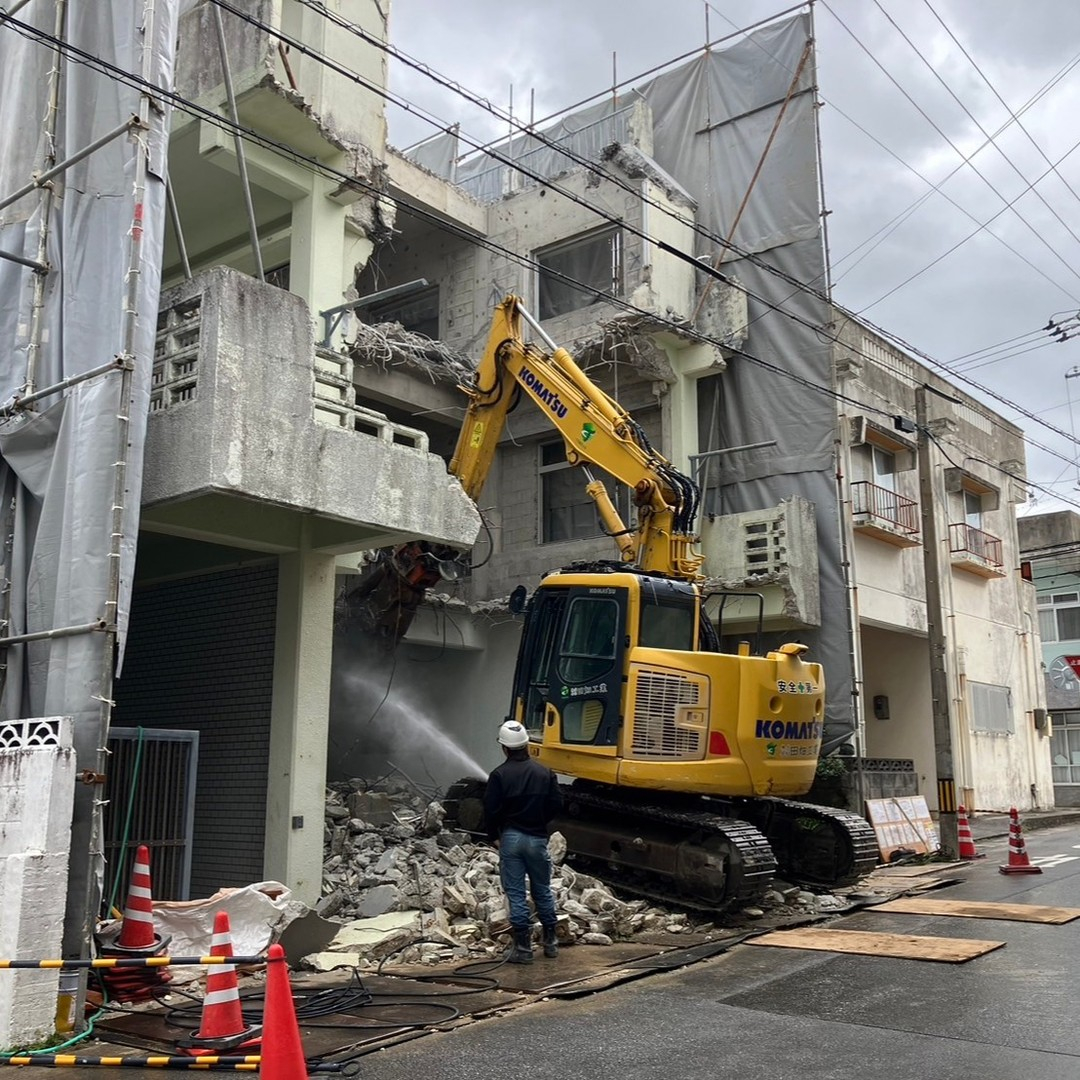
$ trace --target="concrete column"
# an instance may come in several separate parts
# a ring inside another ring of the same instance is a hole
[[[320,896],[331,666],[335,556],[310,552],[305,546],[300,551],[280,556],[264,858],[265,878],[286,883],[298,899],[313,905]]]
[[[344,275],[346,243],[346,207],[328,197],[334,185],[322,177],[312,177],[312,192],[296,200],[292,208],[290,262],[290,291],[300,296],[307,302],[316,321],[316,341],[323,338],[323,323],[317,312],[343,304],[346,290],[353,285],[351,274]]]
[[[669,458],[676,467],[684,471],[689,470],[689,458],[699,452],[697,393],[697,383],[700,378],[723,371],[723,365],[717,364],[715,351],[711,345],[694,344],[681,348],[667,348],[666,350],[677,378],[676,383],[669,388],[668,405],[670,412],[669,422],[665,426],[670,438]]]

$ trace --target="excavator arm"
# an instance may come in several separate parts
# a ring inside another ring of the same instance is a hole
[[[604,527],[615,541],[623,560],[651,572],[696,581],[703,560],[693,549],[693,528],[698,506],[698,487],[653,448],[641,428],[625,410],[590,380],[566,350],[551,341],[516,296],[510,295],[496,308],[486,348],[471,385],[462,388],[470,400],[450,469],[473,500],[479,500],[509,413],[519,393],[532,400],[563,438],[568,464],[581,467],[588,475],[587,493],[595,500]],[[590,464],[604,470],[632,489],[638,519],[630,527],[622,521],[603,485],[588,472]],[[547,348],[524,342],[524,324],[528,325]]]
[[[532,400],[563,438],[567,462],[586,473],[586,491],[596,504],[603,527],[616,543],[622,561],[648,572],[693,581],[700,579],[701,555],[694,550],[694,525],[700,499],[697,485],[652,448],[645,433],[628,412],[591,381],[566,350],[554,344],[516,296],[509,295],[495,309],[486,347],[471,383],[460,388],[470,400],[449,469],[473,501],[478,501],[491,469],[507,415],[522,395]],[[456,553],[415,540],[390,551],[383,551],[344,599],[345,611],[392,646],[404,635],[427,589],[446,576]],[[626,524],[618,513],[602,481],[593,477],[590,466],[602,469],[632,489],[637,521]],[[545,347],[525,341],[525,325],[535,333]]]

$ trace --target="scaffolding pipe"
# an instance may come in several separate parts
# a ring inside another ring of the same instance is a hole
[[[17,263],[34,270],[39,273],[47,273],[50,268],[47,263],[41,263],[17,254],[0,249],[0,259],[5,259]]]
[[[29,0],[16,0],[16,2],[9,7],[5,9],[0,10],[0,24],[16,14],[31,1]]]
[[[44,274],[35,274],[33,280],[24,387],[27,392],[33,392],[42,343],[46,283]],[[43,162],[47,173],[48,167],[56,163],[56,134],[58,121],[61,75],[61,59],[57,51],[49,73],[46,112],[42,125],[44,137]],[[52,185],[46,185],[40,200],[36,262],[43,265],[47,262],[54,193]],[[66,17],[67,0],[56,0],[54,23],[54,36],[58,41],[63,40]],[[34,184],[41,178],[35,178]]]
[[[0,637],[0,649],[12,645],[30,642],[70,637],[92,632],[102,632],[107,629],[107,625],[103,619],[92,623],[56,628],[48,630],[4,637]]]
[[[166,196],[170,217],[177,240],[177,245],[185,280],[191,280],[192,274],[179,214],[171,179],[166,178]]]
[[[82,373],[70,377],[59,382],[43,388],[30,395],[17,395],[11,403],[0,408],[0,418],[12,415],[18,410],[42,399],[61,392],[73,386],[104,374],[122,370],[126,362],[118,357],[108,363]]]
[[[132,128],[141,125],[139,116],[133,116],[126,121],[69,157],[37,175],[33,181],[0,201],[0,210],[5,209],[21,198],[37,189],[45,186],[49,180],[73,165],[78,163]],[[67,0],[58,0],[61,5]]]
[[[232,122],[234,127],[234,141],[250,236],[258,281],[265,281],[264,271],[248,175],[243,141],[240,131],[240,120],[236,103],[220,7],[213,7],[225,88]]]

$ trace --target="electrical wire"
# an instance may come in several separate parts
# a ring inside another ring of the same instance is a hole
[[[8,24],[23,36],[46,43],[68,58],[129,86],[149,89],[175,106],[226,131],[238,132],[251,141],[310,168],[313,173],[349,183],[381,198],[389,197],[371,183],[345,173],[276,140],[190,101],[178,93],[165,89],[17,19],[11,19]],[[645,311],[619,297],[598,290],[547,267],[546,272],[620,308],[646,318],[656,325],[664,325],[683,336],[719,347],[771,372],[787,378],[807,388],[882,416],[891,416],[889,412],[845,395],[739,349],[734,350],[724,342],[694,329],[681,321]],[[406,213],[532,270],[538,269],[536,262],[491,241],[474,235],[401,198],[394,198],[394,203]],[[829,302],[827,297],[756,256],[729,245],[736,253],[812,295]],[[677,256],[693,263],[700,270],[725,281],[726,277],[688,254],[645,235],[645,239]],[[823,329],[763,298],[754,296],[759,301],[819,334]],[[831,303],[837,310],[874,330],[890,341],[901,340],[866,320]],[[902,342],[901,347],[924,357],[929,363],[947,370],[947,366]],[[1030,444],[1064,461],[1070,460],[1020,433]],[[250,23],[250,18],[223,0],[212,0]],[[537,181],[556,191],[561,190],[541,176]],[[861,351],[831,335],[833,340],[862,355]],[[1004,430],[1008,430],[991,414],[987,419]],[[1059,434],[1065,434],[1051,425],[1045,425]],[[511,167],[520,168],[516,163],[507,162]]]
[[[796,286],[796,291],[802,291],[821,299],[826,303],[835,305],[835,301],[809,286],[792,278],[765,261],[758,258],[747,252],[743,252],[734,245],[720,237],[705,230],[698,229],[694,230],[705,235],[714,242],[753,262],[760,267],[778,275]],[[571,198],[580,204],[585,206],[616,224],[621,224],[623,228],[627,227],[625,222],[620,223],[618,219],[611,215],[605,215],[603,211],[570,193],[566,193],[556,185],[522,167],[520,163],[516,163],[484,147],[485,152],[508,167],[518,171],[539,183]],[[368,34],[360,28],[337,16],[329,12],[319,0],[299,0],[305,5],[323,14],[337,25],[349,30],[367,42],[386,51],[391,55],[398,55],[396,50]],[[780,306],[756,294],[750,292],[749,294],[772,310],[776,311],[811,329],[817,333],[821,333],[821,328],[812,326],[809,322],[789,311],[785,310]],[[470,96],[458,86],[443,78],[435,75],[425,66],[418,68],[438,81],[459,93],[463,93],[472,103],[493,108],[488,104],[474,96]],[[607,173],[603,173],[593,162],[581,159],[562,147],[557,146],[548,139],[545,143],[553,147],[592,171],[610,179]],[[1037,443],[1026,434],[1022,432],[1021,437],[1032,446],[1059,458],[1064,461],[1068,459],[1054,451]],[[240,13],[226,0],[212,0],[216,3],[241,16],[250,22],[250,18]],[[740,355],[747,359],[760,364],[765,363],[758,358],[739,350],[732,350],[728,347],[729,352],[733,351],[736,355]],[[941,369],[951,373],[951,369],[945,364],[920,353],[926,360]],[[1076,439],[1059,429],[1054,428],[1050,425],[1045,425],[1059,435],[1075,443]],[[861,321],[885,336],[889,340],[895,339],[870,323],[864,317]],[[1007,430],[993,417],[987,414],[986,419],[1003,430]],[[1036,423],[1043,423],[1033,414],[1020,412]],[[657,244],[655,239],[641,232],[642,238]],[[544,140],[535,130],[528,133],[543,142]],[[990,392],[977,384],[970,383],[983,392]],[[873,359],[859,350],[853,350],[868,359]],[[631,189],[631,193],[636,197],[641,198],[640,192],[636,192]],[[839,338],[834,336],[830,339],[840,344]],[[905,343],[903,347],[912,351],[912,347]],[[1004,401],[1008,404],[1013,405],[996,395],[995,399]],[[830,392],[840,400],[841,396],[832,391]],[[676,253],[673,248],[667,247],[664,249]],[[670,208],[664,208],[668,214],[672,213]],[[850,317],[857,318],[853,313],[847,312]],[[499,110],[494,110],[494,115],[500,115]],[[590,292],[596,291],[585,287],[585,291]],[[860,407],[864,407],[864,403],[856,402]],[[607,294],[604,299],[612,299]],[[686,253],[677,253],[685,257]],[[849,348],[848,343],[841,343]],[[784,372],[790,377],[795,377],[788,373]],[[510,121],[513,122],[513,118],[509,117]],[[524,130],[519,125],[519,130]],[[701,264],[696,261],[701,269]],[[709,267],[703,267],[707,271]],[[660,244],[658,246],[665,247]]]
[[[963,111],[986,139],[994,145],[994,149],[1024,183],[1028,182],[1025,174],[994,140],[966,105],[943,78],[940,72],[925,56],[882,5],[880,0],[873,0],[876,7],[915,53],[924,65]],[[1073,240],[1080,244],[1080,237],[1050,204],[1034,185],[1029,189],[1041,202]],[[1075,275],[1075,270],[1031,224],[1027,219],[1017,214],[1033,233]],[[948,140],[952,148],[962,157],[962,152],[952,141]],[[979,176],[989,185],[987,178],[980,171]],[[1046,158],[1052,170],[1056,172],[1056,167]],[[999,191],[992,187],[993,192],[1003,199]]]
[[[834,102],[819,93],[819,99],[838,115],[930,188],[909,206],[847,253],[831,261],[831,267],[835,269],[869,244],[867,251],[842,273],[832,279],[834,285],[848,275],[886,239],[936,193],[971,220],[979,223],[975,216],[944,191],[943,185],[1017,120],[1080,63],[1080,52],[1031,97],[1009,121],[999,127],[992,137],[979,145],[936,184]],[[1024,255],[995,233],[988,231],[989,235],[1029,267],[1056,287],[1064,289]],[[753,44],[775,62],[790,72],[790,67],[782,62],[755,38]],[[709,6],[731,26],[737,25],[727,15],[710,4]],[[818,275],[810,284],[820,281],[823,275]]]
[[[990,224],[1008,210],[1012,210],[1014,215],[1033,233],[1062,264],[1068,271],[1080,280],[1080,274],[1027,220],[1015,207],[1015,203],[1038,183],[1050,170],[1031,182],[1014,199],[1008,200],[969,158],[965,163],[1004,204],[1002,209],[980,224],[978,228],[903,281],[860,310],[869,310],[914,280],[982,231]],[[827,0],[821,0],[822,6],[899,91],[962,160],[966,157],[945,132],[910,95],[843,19],[830,6]],[[1080,140],[1063,156],[1062,161],[1080,145]],[[1055,282],[1066,294],[1075,299],[1059,282]]]

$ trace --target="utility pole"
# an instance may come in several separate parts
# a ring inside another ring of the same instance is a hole
[[[1068,380],[1080,376],[1080,367],[1074,366],[1071,370],[1065,373],[1067,396],[1069,410],[1070,428],[1074,444],[1073,450],[1074,454],[1074,463],[1076,466],[1076,489],[1080,491],[1080,456],[1077,456],[1075,447],[1076,435],[1075,425],[1073,415],[1073,405],[1071,395],[1071,389]]]
[[[948,858],[957,859],[959,850],[956,787],[954,775],[951,696],[946,661],[946,640],[942,599],[941,570],[941,546],[943,538],[939,538],[927,416],[926,396],[928,391],[950,401],[956,400],[924,384],[916,388],[917,457],[920,491],[928,640],[930,664],[930,681],[939,813],[939,828],[942,851]]]

